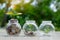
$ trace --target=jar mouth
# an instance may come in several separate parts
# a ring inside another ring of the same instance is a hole
[[[52,21],[42,21],[42,23],[52,23]]]
[[[35,21],[33,20],[26,20],[26,23],[35,23]]]
[[[18,20],[16,19],[11,19],[10,18],[9,23],[18,23]]]

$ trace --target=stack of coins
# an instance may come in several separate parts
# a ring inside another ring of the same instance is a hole
[[[16,24],[14,24],[10,25],[8,28],[7,26],[7,30],[6,28],[8,34],[11,35],[16,35],[20,33],[21,29],[20,30],[17,26],[16,28]]]

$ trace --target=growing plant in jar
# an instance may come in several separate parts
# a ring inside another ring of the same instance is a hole
[[[24,34],[30,36],[35,36],[37,30],[37,26],[33,23],[28,22],[28,24],[27,22],[23,28],[24,30]]]
[[[39,33],[43,35],[51,35],[55,32],[55,28],[53,24],[52,25],[52,21],[42,21],[41,25],[39,26],[39,30],[40,32]]]

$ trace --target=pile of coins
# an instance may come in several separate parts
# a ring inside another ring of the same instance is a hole
[[[35,34],[31,31],[25,31],[24,34],[28,36],[35,36]]]
[[[10,19],[6,27],[7,27],[6,30],[9,35],[18,35],[20,33],[21,29],[21,28],[20,24],[19,24],[17,19]]]
[[[11,35],[16,35],[20,33],[21,29],[18,28],[18,26],[17,28],[15,24],[13,24],[7,28],[6,29],[8,34]]]

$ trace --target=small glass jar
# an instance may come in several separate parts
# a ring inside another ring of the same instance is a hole
[[[18,35],[20,33],[21,29],[21,28],[20,24],[19,24],[17,19],[10,19],[6,27],[7,33],[10,35]]]
[[[52,35],[55,31],[54,24],[53,26],[52,21],[42,21],[41,25],[39,26],[39,30],[40,36],[43,35],[47,35],[48,36]]]
[[[23,27],[24,33],[25,35],[30,36],[36,36],[38,28],[34,20],[27,20]]]

